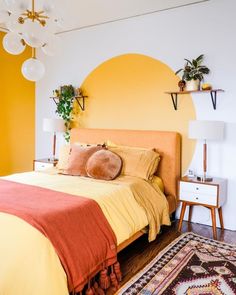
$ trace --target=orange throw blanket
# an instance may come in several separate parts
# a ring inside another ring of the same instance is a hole
[[[0,211],[18,216],[33,226],[46,236],[50,240],[56,251],[60,259],[68,278],[68,287],[69,291],[81,291],[88,282],[93,277],[101,270],[115,263],[116,261],[116,237],[98,204],[93,200],[82,197],[75,196],[55,191],[34,186],[17,183],[5,180],[0,180]]]

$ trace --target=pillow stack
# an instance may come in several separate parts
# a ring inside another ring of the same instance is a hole
[[[62,147],[60,151],[57,167],[60,173],[69,175],[78,176],[91,177],[97,179],[108,180],[112,180],[121,174],[123,175],[137,177],[147,180],[152,180],[157,170],[160,159],[160,155],[153,149],[140,148],[136,147],[120,146],[113,144],[107,147],[104,145],[90,145],[75,143],[75,144]]]
[[[116,178],[120,173],[122,166],[122,162],[121,158],[117,155],[108,150],[102,145],[96,145],[86,146],[78,144],[73,144],[62,147],[59,154],[59,160],[57,166],[59,173],[68,175],[77,176],[91,177],[96,179],[107,180],[112,180]]]

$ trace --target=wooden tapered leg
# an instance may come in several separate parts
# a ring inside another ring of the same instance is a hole
[[[220,221],[221,229],[224,230],[223,216],[222,211],[222,207],[221,207],[219,208],[218,209],[219,219]]]
[[[180,217],[178,229],[178,231],[181,231],[182,225],[183,220],[187,204],[186,202],[183,202],[182,205]]]
[[[213,231],[213,239],[217,239],[216,223],[216,219],[215,208],[211,208],[212,225]]]
[[[191,222],[192,216],[192,212],[193,206],[191,205],[189,205],[189,211],[188,222]]]

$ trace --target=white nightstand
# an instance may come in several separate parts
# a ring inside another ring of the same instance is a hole
[[[213,238],[216,239],[217,238],[216,227],[216,219],[215,210],[217,207],[219,216],[221,228],[224,229],[222,209],[222,205],[225,203],[227,196],[227,180],[219,178],[214,178],[212,182],[201,182],[194,178],[183,177],[179,182],[179,199],[182,203],[182,205],[178,230],[181,231],[182,226],[182,222],[185,214],[186,206],[189,206],[189,214],[188,221],[191,221],[192,211],[192,207],[195,205],[200,205],[209,208],[211,211],[212,222],[213,234]]]
[[[33,165],[33,170],[36,171],[42,171],[49,168],[56,166],[56,165],[58,161],[59,160],[43,159],[36,159],[38,160],[34,160]]]

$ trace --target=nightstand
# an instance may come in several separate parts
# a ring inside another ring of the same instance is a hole
[[[218,209],[218,211],[221,228],[224,229],[222,209],[222,205],[225,203],[227,196],[227,180],[219,178],[214,178],[212,182],[203,182],[199,181],[195,178],[182,177],[179,183],[179,199],[182,203],[182,205],[179,223],[178,230],[181,231],[182,225],[183,220],[185,212],[187,206],[189,206],[189,212],[188,221],[191,222],[192,210],[194,205],[200,205],[210,209],[211,213],[213,233],[213,238],[217,240],[216,223],[216,216],[215,209]]]
[[[58,161],[59,160],[54,160],[50,159],[46,158],[48,159],[40,159],[34,160],[33,165],[33,170],[36,171],[42,171],[49,168],[56,166],[56,165]]]

